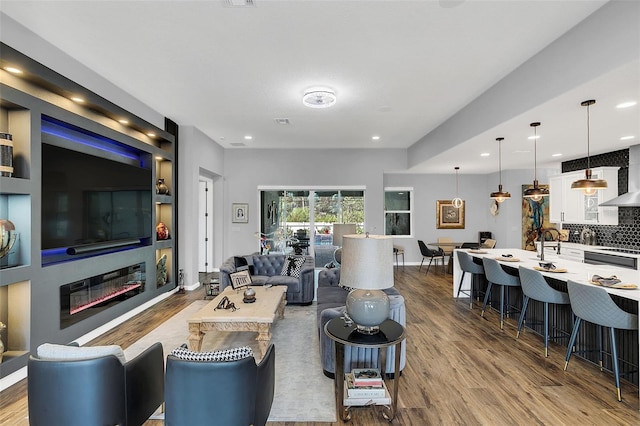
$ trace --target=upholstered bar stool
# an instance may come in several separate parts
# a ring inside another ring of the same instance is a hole
[[[593,285],[582,284],[569,280],[567,284],[571,306],[577,318],[569,341],[564,370],[568,369],[568,365],[580,326],[583,320],[599,326],[599,333],[601,337],[601,327],[608,327],[611,341],[611,351],[613,371],[615,380],[618,401],[621,401],[620,378],[615,331],[616,329],[633,330],[638,330],[638,316],[625,311],[616,304],[604,288]],[[599,362],[602,370],[602,340],[599,338]]]
[[[473,297],[475,288],[475,276],[480,275],[485,276],[483,265],[475,263],[470,255],[463,251],[459,250],[455,252],[457,256],[459,265],[462,273],[456,297],[459,298],[460,293],[468,295],[470,299],[469,304],[471,310],[473,306]],[[470,285],[470,290],[462,290],[462,284],[466,273],[471,274]]]
[[[483,317],[489,298],[490,298],[493,285],[500,285],[500,328],[503,329],[504,325],[505,291],[505,287],[520,287],[520,281],[519,277],[507,273],[495,259],[484,257],[483,260],[484,271],[489,284],[487,290],[484,300],[481,315]]]
[[[543,275],[538,271],[531,269],[519,267],[519,275],[524,298],[523,305],[518,325],[516,338],[519,337],[525,318],[528,305],[530,299],[536,300],[544,304],[544,309],[543,332],[544,339],[545,357],[549,356],[548,355],[549,327],[549,304],[566,305],[570,305],[569,294],[565,292],[559,291],[549,286]]]

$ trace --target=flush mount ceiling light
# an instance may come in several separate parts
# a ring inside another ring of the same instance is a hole
[[[495,199],[499,203],[500,203],[511,197],[510,193],[503,191],[501,176],[501,144],[504,138],[500,137],[495,139],[499,142],[499,182],[498,191],[490,193],[490,198]]]
[[[452,204],[455,208],[459,208],[463,205],[463,201],[458,195],[458,175],[459,167],[457,166],[453,169],[455,169],[456,177],[456,195],[454,199],[452,200]]]
[[[326,108],[335,105],[337,99],[335,93],[329,89],[321,88],[319,89],[311,89],[307,91],[304,95],[302,100],[304,105],[308,107],[315,108]]]
[[[587,167],[585,170],[585,178],[574,181],[571,185],[571,189],[576,190],[582,190],[585,195],[593,195],[600,189],[605,189],[609,186],[606,181],[601,179],[592,179],[592,172],[590,168],[590,106],[595,104],[596,100],[586,100],[581,103],[582,106],[586,106],[587,112]]]
[[[534,128],[534,138],[533,136],[534,144],[534,176],[533,187],[525,190],[523,196],[525,198],[529,198],[537,202],[542,200],[544,196],[549,196],[549,192],[548,189],[540,188],[537,178],[537,141],[538,137],[537,132],[537,128],[542,123],[538,122],[534,122],[529,125]]]

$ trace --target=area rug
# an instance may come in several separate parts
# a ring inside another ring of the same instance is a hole
[[[325,422],[336,422],[333,381],[323,375],[319,352],[318,332],[316,325],[316,305],[309,306],[286,306],[284,319],[278,319],[272,326],[272,341],[276,348],[276,379],[274,400],[268,421]],[[210,301],[195,302],[162,324],[125,350],[126,359],[131,359],[155,342],[161,342],[166,356],[175,348],[187,342],[188,332],[187,319]],[[255,340],[256,334],[247,332],[234,333],[218,332],[206,333],[202,346],[203,351],[247,345],[252,347],[255,354],[259,354],[259,348]],[[153,418],[163,417],[156,414]]]

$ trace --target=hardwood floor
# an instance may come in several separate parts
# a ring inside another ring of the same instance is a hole
[[[572,358],[568,371],[563,371],[565,350],[560,345],[550,344],[549,357],[544,359],[542,338],[528,330],[515,340],[515,319],[507,320],[504,331],[500,331],[498,313],[489,311],[481,319],[479,307],[469,310],[468,299],[456,301],[451,297],[451,275],[442,273],[441,268],[432,268],[427,275],[411,265],[396,271],[396,286],[406,299],[407,315],[407,364],[401,377],[398,411],[394,424],[407,425],[512,425],[516,424],[609,425],[640,424],[638,388],[623,380],[622,387],[623,402],[617,402],[612,373],[599,371],[597,367],[576,357]],[[201,289],[184,295],[176,294],[91,342],[91,344],[118,344],[126,348],[139,338],[195,300],[204,297]],[[26,379],[0,394],[0,425],[27,425]],[[386,423],[374,408],[353,409],[353,425],[381,425]],[[273,422],[271,426],[324,425],[328,423]],[[163,422],[149,420],[144,426],[159,426]]]

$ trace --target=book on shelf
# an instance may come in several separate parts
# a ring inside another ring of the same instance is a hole
[[[355,386],[382,386],[383,380],[379,369],[370,368],[366,369],[356,368],[352,369],[351,373],[353,377],[353,381]]]
[[[350,372],[345,375],[345,381],[347,392],[348,397],[361,398],[377,398],[384,397],[386,392],[384,385],[376,386],[356,386],[353,380],[353,376]]]
[[[385,385],[383,385],[384,396],[378,397],[353,397],[349,396],[348,391],[347,382],[345,379],[344,384],[344,392],[343,402],[344,406],[355,406],[378,405],[391,405],[391,397]]]

